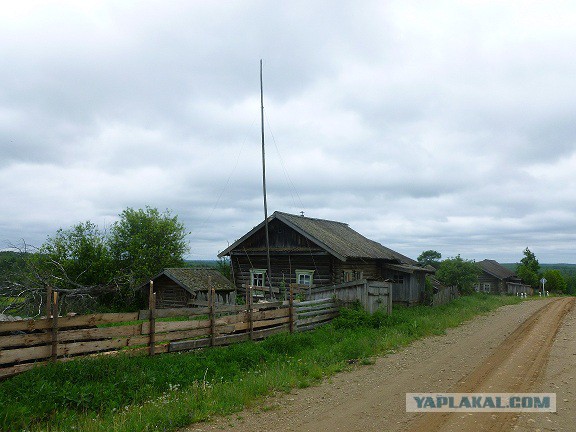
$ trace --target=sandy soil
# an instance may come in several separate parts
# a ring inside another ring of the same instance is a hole
[[[210,422],[191,425],[186,432],[219,430],[252,432],[265,431],[504,431],[512,430],[523,431],[576,431],[576,319],[575,298],[535,300],[512,306],[507,306],[448,331],[446,335],[427,338],[399,351],[377,359],[374,365],[359,366],[348,372],[342,373],[317,386],[271,397],[263,401],[260,408],[249,410],[224,418],[217,418]],[[557,413],[534,413],[530,414],[490,413],[471,414],[407,413],[405,409],[405,396],[406,392],[552,392],[557,394]]]

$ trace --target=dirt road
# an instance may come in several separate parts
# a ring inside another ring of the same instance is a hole
[[[261,431],[484,431],[532,431],[539,430],[576,431],[576,311],[574,298],[532,300],[519,305],[507,306],[448,331],[446,335],[424,339],[400,351],[378,359],[374,365],[359,367],[350,372],[339,374],[321,385],[270,398],[264,401],[260,410],[252,410],[208,423],[192,425],[187,431],[227,430],[252,432]],[[405,413],[405,396],[407,392],[551,392],[557,394],[558,413],[509,414],[505,413],[456,414],[452,413]]]

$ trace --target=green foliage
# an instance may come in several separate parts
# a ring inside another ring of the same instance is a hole
[[[0,383],[0,430],[76,430],[91,431],[176,430],[193,422],[205,420],[214,415],[237,412],[247,405],[258,403],[258,398],[276,391],[287,391],[295,387],[307,387],[323,378],[343,369],[353,360],[359,364],[371,363],[371,357],[396,349],[420,337],[444,332],[446,328],[456,326],[479,313],[484,313],[504,304],[518,303],[521,299],[511,296],[474,295],[460,298],[448,304],[435,308],[421,306],[395,309],[392,316],[381,314],[369,315],[359,308],[345,309],[333,323],[311,332],[275,335],[261,342],[247,342],[219,348],[211,348],[188,353],[133,357],[126,356],[86,358],[35,368]]]
[[[525,257],[521,259],[521,264],[529,269],[533,272],[537,274],[539,274],[538,273],[540,269],[540,265],[534,253],[530,251],[528,247],[523,252],[524,256]]]
[[[437,269],[438,269],[440,265],[440,261],[442,256],[441,253],[434,250],[428,250],[423,252],[418,256],[417,261],[423,266],[429,265]]]
[[[184,266],[183,256],[188,250],[188,245],[185,239],[187,234],[184,225],[179,221],[177,216],[172,216],[168,210],[161,214],[156,208],[135,209],[128,208],[121,213],[120,220],[112,226],[109,241],[110,251],[118,270],[129,276],[130,286],[135,287],[156,274],[164,268]]]
[[[531,270],[530,268],[524,265],[518,265],[516,271],[516,275],[521,278],[523,282],[535,288],[539,288],[539,275]]]
[[[90,220],[78,224],[67,230],[59,229],[55,236],[51,237],[41,246],[38,253],[33,255],[33,259],[36,269],[43,273],[45,282],[53,286],[69,289],[78,288],[75,284],[87,286],[104,284],[110,284],[114,275],[111,256],[107,244],[106,236]]]
[[[473,260],[465,260],[458,255],[454,258],[450,258],[442,261],[436,274],[436,276],[445,286],[456,286],[461,293],[469,293],[473,292],[473,285],[478,282],[478,277],[481,272],[481,270]]]
[[[216,261],[216,269],[229,280],[232,281],[230,259],[227,257],[223,257]]]
[[[517,266],[516,271],[517,276],[521,278],[523,282],[530,285],[534,288],[538,288],[540,278],[539,273],[540,265],[534,253],[530,251],[528,247],[523,252],[524,256],[521,261]]]
[[[543,276],[547,281],[545,285],[545,289],[552,292],[561,293],[566,293],[568,285],[567,281],[559,270],[548,269],[544,272]]]
[[[102,232],[96,225],[89,221],[77,224],[68,229],[59,229],[54,236],[49,237],[36,253],[23,255],[24,269],[20,269],[18,276],[10,276],[10,281],[0,285],[0,296],[7,298],[13,297],[12,291],[24,291],[19,287],[25,287],[26,303],[18,306],[27,315],[36,315],[42,311],[41,305],[47,285],[61,292],[61,311],[73,310],[77,312],[134,310],[142,306],[143,301],[136,289],[141,283],[159,273],[163,268],[184,266],[183,256],[188,250],[184,225],[167,210],[162,213],[152,207],[137,210],[129,208],[120,213],[120,220],[113,225],[109,233]],[[14,255],[6,255],[0,261],[2,267],[16,267]]]

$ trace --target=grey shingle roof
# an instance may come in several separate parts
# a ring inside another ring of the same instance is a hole
[[[165,275],[177,283],[183,288],[190,292],[199,291],[207,291],[209,283],[218,291],[233,291],[235,288],[233,284],[224,276],[218,271],[213,269],[197,268],[166,268],[161,273],[154,277],[154,280],[162,275]]]
[[[484,260],[476,263],[478,264],[482,270],[494,276],[499,279],[517,278],[516,274],[511,270],[499,264],[497,261],[493,260],[486,259]]]
[[[278,219],[344,262],[350,258],[366,258],[387,260],[407,264],[417,265],[417,262],[407,257],[361,235],[344,223],[335,221],[305,217],[276,211],[268,220]],[[264,226],[264,221],[257,226],[217,256],[224,256]]]

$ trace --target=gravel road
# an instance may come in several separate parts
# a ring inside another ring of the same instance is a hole
[[[518,305],[506,306],[486,315],[478,317],[454,329],[448,330],[446,335],[430,337],[416,342],[402,350],[377,359],[373,365],[359,366],[352,371],[339,374],[317,386],[265,399],[259,409],[252,409],[224,418],[217,418],[210,422],[191,425],[185,432],[214,430],[255,432],[284,431],[380,431],[576,431],[576,319],[575,298],[529,300]],[[404,394],[408,392],[551,392],[557,394],[557,412],[521,414],[499,413],[462,414],[448,413],[406,413]]]

